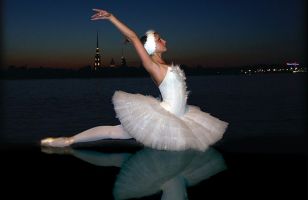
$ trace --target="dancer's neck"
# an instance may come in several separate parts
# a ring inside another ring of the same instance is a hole
[[[166,65],[166,63],[162,58],[162,57],[161,53],[156,53],[151,56],[151,57],[153,61],[159,64]]]

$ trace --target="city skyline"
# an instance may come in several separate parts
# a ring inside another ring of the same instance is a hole
[[[164,57],[167,62],[192,66],[200,65],[206,67],[229,67],[262,64],[280,64],[290,62],[297,62],[302,65],[306,65],[306,40],[305,1],[301,0],[267,1],[263,0],[257,1],[238,1],[234,2],[224,1],[217,2],[211,1],[170,1],[166,2],[158,0],[153,6],[149,6],[148,2],[130,1],[130,3],[118,1],[103,1],[91,0],[86,2],[80,0],[63,2],[59,0],[53,1],[49,0],[41,1],[30,0],[25,2],[20,0],[3,1],[4,51],[4,67],[11,65],[19,66],[40,67],[70,68],[77,69],[89,65],[93,66],[96,44],[96,33],[100,34],[99,40],[102,65],[109,65],[111,59],[115,59],[116,64],[120,64],[123,50],[124,49],[127,65],[134,66],[140,66],[140,61],[132,45],[124,45],[124,38],[118,30],[109,22],[104,20],[94,22],[89,19],[93,13],[91,8],[102,8],[111,12],[135,31],[140,37],[147,29],[156,29],[167,42],[168,51]],[[22,17],[16,13],[22,13]]]

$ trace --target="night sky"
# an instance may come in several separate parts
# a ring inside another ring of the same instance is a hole
[[[146,30],[151,29],[158,31],[167,42],[168,52],[163,56],[167,61],[177,64],[184,64],[192,66],[201,65],[207,67],[227,67],[262,64],[282,64],[288,62],[297,62],[306,66],[306,37],[307,33],[305,20],[307,12],[305,0],[191,0],[187,1],[175,0],[156,0],[150,1],[128,0],[21,0],[3,0],[3,13],[4,67],[9,65],[35,67],[79,68],[93,63],[96,45],[96,30],[100,33],[99,42],[102,53],[103,64],[108,65],[112,57],[118,65],[123,48],[128,64],[139,66],[140,61],[132,45],[123,45],[124,38],[118,30],[107,20],[91,21],[92,8],[99,8],[104,9],[112,13],[130,27],[140,36],[144,34]]]

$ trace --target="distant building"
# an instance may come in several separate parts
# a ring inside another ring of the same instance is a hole
[[[127,66],[126,59],[124,55],[124,47],[123,47],[126,43],[126,39],[122,47],[122,52],[121,61],[121,65],[122,67],[126,67]]]
[[[98,36],[98,31],[97,33],[97,41],[96,52],[94,60],[94,70],[96,70],[102,67],[102,63],[101,58],[99,47]]]
[[[122,56],[121,59],[121,65],[122,67],[126,67],[127,65],[126,60],[124,56]]]
[[[110,67],[115,67],[116,66],[115,63],[114,59],[112,58],[110,63]]]

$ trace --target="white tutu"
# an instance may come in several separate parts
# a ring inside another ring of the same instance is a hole
[[[217,141],[222,138],[224,132],[228,125],[229,124],[216,118],[207,113],[201,111],[199,107],[188,105],[186,113],[180,117],[177,116],[164,109],[160,104],[161,102],[153,97],[139,94],[132,94],[121,91],[116,91],[112,99],[117,117],[126,131],[138,141],[149,147],[162,150],[183,150],[191,148],[203,151],[207,149],[208,146],[213,144]]]
[[[168,71],[163,81],[159,87],[161,93],[164,100],[163,102],[149,95],[133,94],[120,91],[116,91],[112,98],[116,115],[127,133],[146,146],[161,150],[178,150],[195,149],[204,151],[211,145],[221,139],[229,123],[220,120],[202,111],[198,106],[186,105],[187,94],[186,90],[185,77],[180,69],[176,66],[168,67]]]

